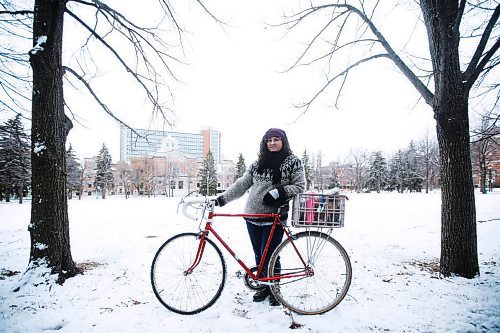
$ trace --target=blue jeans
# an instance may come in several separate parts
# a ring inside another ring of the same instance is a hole
[[[273,225],[264,225],[262,226],[250,223],[247,220],[247,228],[255,256],[256,265],[259,265],[267,242],[272,226]],[[275,229],[273,237],[271,241],[263,268],[263,276],[267,276],[267,268],[271,255],[276,248],[280,244],[284,234],[284,231],[281,225],[277,225]],[[275,274],[279,274],[281,270],[280,259],[279,256],[276,261],[274,272]]]

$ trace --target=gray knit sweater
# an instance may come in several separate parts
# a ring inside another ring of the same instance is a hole
[[[250,189],[249,195],[245,207],[245,213],[273,213],[277,211],[277,207],[263,204],[263,197],[271,190],[278,186],[272,183],[272,169],[265,169],[262,174],[257,174],[258,161],[252,163],[241,178],[240,178],[221,195],[224,199],[226,203],[232,201],[241,197]],[[284,159],[280,168],[282,175],[281,179],[280,200],[284,194],[286,198],[291,198],[297,194],[303,192],[305,188],[305,176],[303,166],[301,160],[293,154]]]

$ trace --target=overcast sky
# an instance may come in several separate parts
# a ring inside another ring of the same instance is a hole
[[[237,1],[210,1],[212,11],[229,24],[223,29],[207,17],[199,17],[201,11],[191,8],[191,15],[182,17],[189,32],[185,39],[184,50],[188,64],[177,73],[182,82],[174,87],[175,99],[176,125],[172,130],[198,133],[203,127],[212,127],[222,133],[222,147],[225,158],[236,160],[240,151],[249,163],[256,157],[260,138],[269,127],[280,127],[287,132],[292,148],[298,156],[306,149],[311,153],[322,152],[324,161],[343,160],[351,149],[383,150],[388,153],[407,146],[410,140],[419,140],[427,135],[434,136],[435,128],[431,108],[419,100],[417,92],[388,60],[380,60],[351,73],[342,94],[338,110],[332,106],[333,90],[311,107],[305,115],[299,117],[302,111],[293,106],[310,98],[326,79],[320,69],[304,68],[282,73],[299,56],[306,40],[293,36],[282,38],[283,30],[268,27],[265,23],[282,23],[282,6],[293,6],[296,1]],[[97,105],[87,102],[84,112],[78,112],[81,124],[76,124],[68,139],[80,157],[89,157],[97,154],[103,141],[108,146],[115,161],[119,159],[119,127],[114,121],[97,109]],[[153,123],[141,100],[134,100],[134,92],[125,89],[121,81],[114,79],[107,84],[107,97],[130,125],[142,128],[168,129],[159,119]],[[388,10],[380,20],[381,30],[396,44],[408,43],[409,33],[404,24],[397,29],[390,25],[401,24],[400,14]],[[107,71],[101,69],[99,79],[104,80],[114,74],[111,66]],[[67,24],[65,42],[71,35],[72,25]],[[416,12],[404,18],[416,18]],[[427,47],[424,40],[420,47]]]

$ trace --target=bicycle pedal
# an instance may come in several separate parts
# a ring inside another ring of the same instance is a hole
[[[235,274],[237,278],[241,278],[245,275],[240,271],[236,271]]]

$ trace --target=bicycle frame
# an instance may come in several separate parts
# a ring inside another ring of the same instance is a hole
[[[184,271],[185,276],[191,274],[201,261],[203,255],[205,244],[205,240],[210,231],[252,279],[263,283],[264,284],[271,284],[273,281],[297,277],[305,277],[314,275],[313,271],[304,260],[302,256],[293,242],[293,238],[291,234],[280,219],[278,213],[258,214],[228,214],[222,213],[218,214],[210,211],[204,228],[201,232],[200,241],[194,261],[189,268]],[[216,231],[212,225],[214,217],[228,217],[267,218],[271,217],[274,218],[273,224],[260,262],[256,274],[254,274],[248,266],[244,263],[221,237]],[[300,273],[296,273],[286,274],[269,277],[260,277],[264,267],[269,250],[270,244],[278,224],[282,227],[287,237],[293,246],[304,267],[304,271]]]

